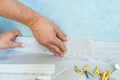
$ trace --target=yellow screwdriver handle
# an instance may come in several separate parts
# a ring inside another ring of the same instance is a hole
[[[76,66],[74,66],[74,71],[81,75],[82,73],[82,71]]]
[[[101,76],[101,80],[105,80],[107,73],[108,72],[103,72]]]
[[[95,75],[99,75],[100,72],[99,71],[100,69],[97,65],[96,68],[94,72]]]
[[[112,70],[109,70],[107,74],[109,77],[112,73]]]
[[[112,73],[112,71],[110,69],[107,73],[107,75],[105,79],[106,80],[108,80],[110,76]]]
[[[86,64],[83,70],[86,71],[88,71],[89,66],[90,65]]]

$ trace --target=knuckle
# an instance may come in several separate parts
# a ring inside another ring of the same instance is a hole
[[[53,39],[47,39],[49,40],[45,40],[41,41],[41,44],[46,45],[50,44],[54,42]]]
[[[20,31],[16,30],[16,32],[15,30],[16,34],[20,34]]]
[[[42,45],[45,45],[49,43],[45,40],[40,42]]]
[[[47,45],[51,42],[48,40],[44,40],[40,42],[42,43],[40,44]]]
[[[49,42],[53,42],[54,41],[54,37],[50,37],[48,40]]]
[[[18,30],[12,30],[14,32]]]
[[[59,43],[59,46],[62,48],[64,48],[64,45],[61,43]]]

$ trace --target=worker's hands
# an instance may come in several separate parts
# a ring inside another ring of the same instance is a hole
[[[57,54],[61,56],[63,56],[66,50],[66,48],[62,41],[67,40],[67,37],[53,24],[55,23],[53,23],[36,12],[27,7],[21,3],[20,4],[19,0],[2,0],[2,2],[0,2],[0,15],[4,17],[12,19],[22,23],[25,25],[29,26],[31,29],[38,42],[45,46],[46,47],[55,54],[57,55]],[[18,36],[19,32],[18,31],[18,35],[15,30],[14,32],[10,32],[10,35],[6,38],[2,36],[2,41],[3,39],[4,43],[1,43],[3,47],[3,48],[12,47],[21,46],[21,43],[16,43],[13,41],[17,34]],[[3,46],[3,44],[6,44],[6,45],[6,46]],[[7,44],[10,45],[8,47]],[[3,34],[6,35],[8,34]]]
[[[20,32],[16,30],[12,30],[12,31],[1,34],[0,35],[0,49],[8,48],[17,47],[23,47],[24,45],[20,42],[14,42],[14,41],[16,37],[21,35],[21,33]]]
[[[63,54],[67,51],[66,47],[62,41],[63,41],[67,40],[67,36],[61,32],[59,28],[57,27],[56,26],[56,25],[46,18],[44,17],[39,17],[41,18],[37,18],[39,19],[34,23],[33,24],[31,27],[31,29],[38,42],[46,47],[52,52],[56,55],[63,56],[65,55]]]

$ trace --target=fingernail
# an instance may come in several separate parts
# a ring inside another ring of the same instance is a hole
[[[22,47],[26,46],[22,43],[21,47]]]
[[[63,57],[65,55],[63,54],[59,56]]]
[[[69,40],[70,38],[69,39],[68,35],[66,39]]]

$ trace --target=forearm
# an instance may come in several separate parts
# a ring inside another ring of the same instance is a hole
[[[24,24],[30,27],[37,19],[39,17],[41,17],[38,13],[27,7],[22,4],[17,0],[0,0],[0,16],[1,16],[15,20]]]
[[[63,42],[61,42],[67,40],[67,39],[66,35],[63,34],[55,24],[48,19],[44,17],[43,17],[36,12],[28,8],[16,0],[0,0],[0,15],[11,19],[15,20],[24,24],[30,27],[33,33],[36,38],[37,41],[46,47],[55,54],[57,55],[57,54],[61,56],[63,56],[65,51],[67,51],[67,49]]]

